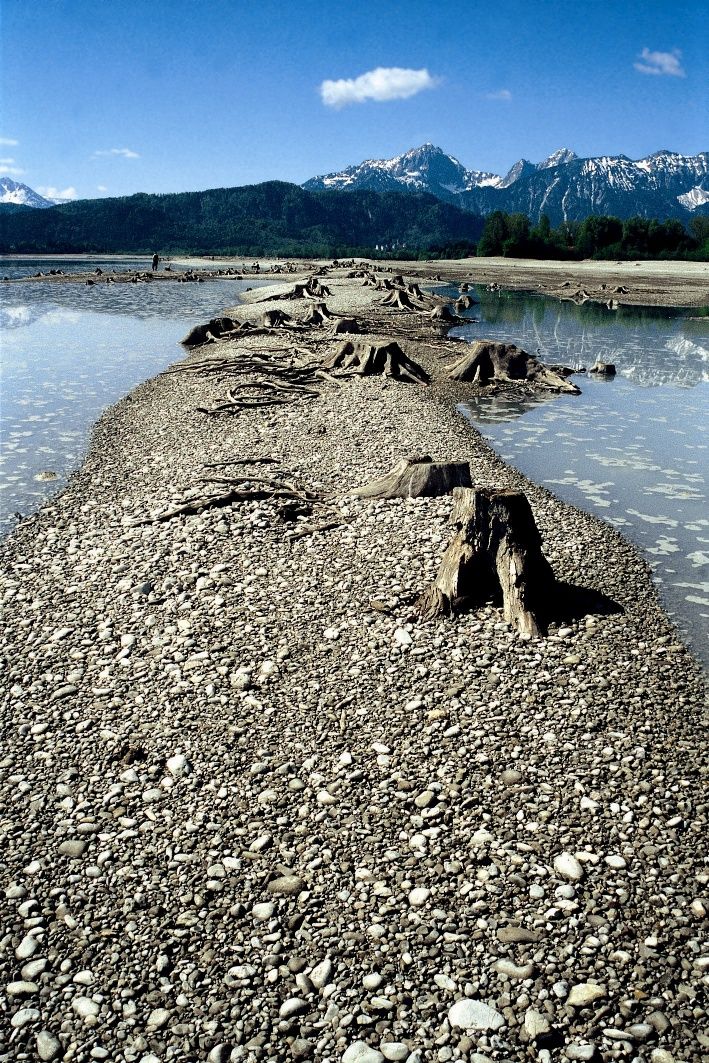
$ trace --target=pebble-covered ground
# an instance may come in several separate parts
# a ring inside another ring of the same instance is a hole
[[[692,1063],[706,1057],[707,809],[703,787],[702,676],[661,610],[644,562],[613,529],[562,504],[503,465],[437,390],[371,377],[321,385],[319,398],[232,416],[211,418],[196,410],[223,398],[224,382],[179,372],[147,382],[101,418],[86,463],[64,492],[2,544],[4,676],[0,785],[3,892],[0,1060],[209,1061],[312,1060],[330,1063],[628,1060]],[[453,620],[415,621],[410,602],[433,579],[448,538],[451,498],[356,501],[346,493],[413,452],[470,462],[475,484],[522,487],[528,494],[557,578],[596,593],[561,611],[546,639],[523,641],[489,605]],[[332,495],[331,504],[289,523],[279,500],[250,501],[160,523],[139,523],[192,493],[208,461],[272,456],[280,463],[252,471]],[[341,282],[327,304],[360,312],[375,295]],[[290,533],[335,516],[340,526],[295,539]],[[401,342],[432,370],[436,351]]]

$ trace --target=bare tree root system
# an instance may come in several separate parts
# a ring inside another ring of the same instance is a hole
[[[541,539],[527,498],[523,493],[509,490],[457,488],[454,492],[455,505],[452,520],[457,530],[443,557],[436,581],[419,597],[415,609],[424,620],[457,613],[468,604],[480,603],[501,594],[504,619],[526,637],[538,637],[547,633],[543,620],[555,595],[556,583],[551,567],[541,551]]]
[[[515,383],[528,382],[540,387],[571,394],[580,394],[580,390],[557,371],[543,364],[523,350],[512,344],[506,344],[482,339],[472,344],[465,354],[448,372],[449,379],[485,384],[491,381],[500,381]]]
[[[466,462],[454,462],[450,463],[434,462],[430,455],[402,458],[389,473],[366,484],[352,491],[351,495],[362,498],[433,497],[451,493],[457,487],[471,487],[470,465]]]
[[[325,369],[339,369],[352,370],[358,375],[382,375],[406,382],[427,384],[430,378],[424,369],[406,355],[395,341],[384,342],[348,341],[325,363]]]

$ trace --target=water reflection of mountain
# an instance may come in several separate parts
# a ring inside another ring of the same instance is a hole
[[[480,301],[467,315],[480,319],[453,331],[469,341],[486,338],[515,343],[546,361],[587,368],[597,361],[613,362],[622,376],[642,386],[668,384],[691,387],[709,379],[709,320],[687,320],[686,311],[664,307],[623,307],[614,312],[595,302],[578,305],[523,292],[490,292],[479,288],[476,293]]]
[[[206,281],[199,285],[163,283],[152,285],[115,284],[87,286],[61,283],[48,285],[0,287],[0,323],[6,328],[20,328],[31,324],[52,311],[64,311],[119,315],[128,315],[142,319],[162,318],[167,316],[188,318],[192,315],[206,313],[211,314],[226,306],[235,304],[245,287],[257,286],[258,282],[245,283],[231,279]]]
[[[25,304],[15,305],[6,305],[0,302],[0,328],[7,330],[25,327],[38,320],[49,312],[52,306],[41,304],[29,305]]]

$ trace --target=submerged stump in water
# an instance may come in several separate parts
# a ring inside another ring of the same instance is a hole
[[[551,567],[541,551],[541,539],[528,500],[523,493],[510,490],[455,488],[455,506],[453,516],[456,532],[443,557],[436,581],[417,599],[416,608],[424,620],[454,614],[467,604],[480,603],[501,593],[504,619],[522,635],[533,637],[547,633],[543,619],[555,591],[556,583]]]
[[[373,480],[350,493],[355,496],[365,498],[426,497],[434,497],[450,493],[457,487],[471,487],[470,467],[468,462],[454,462],[448,463],[436,462],[428,455],[402,458],[387,475]]]
[[[479,340],[472,344],[468,352],[452,366],[448,374],[450,379],[484,384],[490,381],[503,381],[512,383],[527,382],[537,386],[571,394],[580,394],[580,389],[566,379],[558,372],[540,362],[525,351],[515,345],[502,343],[490,340]]]

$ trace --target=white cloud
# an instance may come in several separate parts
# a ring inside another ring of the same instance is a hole
[[[97,191],[103,193],[105,193],[109,191],[108,187],[103,185],[98,185],[97,187]]]
[[[485,98],[492,101],[510,101],[512,98],[512,93],[507,89],[499,89],[501,90],[485,93]]]
[[[634,68],[643,74],[665,76],[686,77],[686,73],[681,64],[682,52],[676,48],[669,52],[651,51],[645,46],[639,57],[643,62],[634,62]]]
[[[434,88],[440,83],[440,79],[430,75],[427,69],[416,70],[396,67],[388,68],[380,67],[354,78],[323,81],[320,86],[320,94],[323,102],[326,106],[338,109],[350,104],[369,101],[384,101],[409,98],[424,90]]]
[[[19,145],[19,140],[11,138],[0,137],[0,145],[5,146],[15,147]]]
[[[140,155],[134,151],[128,148],[113,148],[105,150],[98,150],[93,153],[92,158],[107,157],[122,157],[128,159],[135,159],[140,158]]]
[[[4,176],[17,177],[22,175],[26,172],[21,168],[15,165],[15,160],[11,158],[6,158],[4,159],[0,159],[0,176]]]
[[[73,200],[78,198],[78,193],[74,186],[70,186],[62,190],[52,186],[37,186],[36,190],[39,194],[48,199],[69,200]]]

